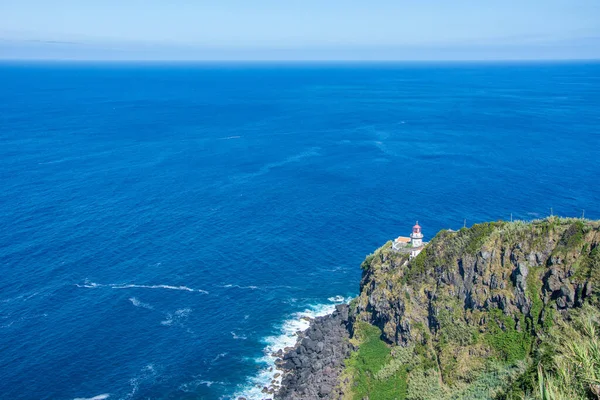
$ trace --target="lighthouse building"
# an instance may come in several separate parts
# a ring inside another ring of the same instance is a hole
[[[423,236],[421,227],[417,222],[413,227],[412,232],[409,237],[405,237],[401,236],[395,239],[392,245],[392,249],[399,252],[406,253],[410,253],[410,258],[414,258],[422,251],[424,247],[427,243],[423,241]]]

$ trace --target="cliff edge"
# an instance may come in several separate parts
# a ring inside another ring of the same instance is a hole
[[[365,399],[527,399],[600,398],[600,378],[599,301],[597,289],[600,282],[600,222],[552,217],[532,222],[495,222],[479,224],[456,231],[445,230],[438,233],[415,259],[409,260],[408,255],[396,252],[389,242],[365,258],[359,296],[351,302],[348,322],[335,324],[346,329],[341,339],[350,345],[344,348],[349,354],[335,372],[337,385],[326,392],[306,391],[308,398]],[[283,390],[281,398],[288,398]]]

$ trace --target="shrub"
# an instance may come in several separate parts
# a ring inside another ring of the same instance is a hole
[[[490,320],[488,324],[488,330],[484,336],[486,341],[496,352],[499,359],[505,362],[510,363],[525,359],[530,349],[532,342],[532,336],[524,330],[520,333],[516,328],[516,322],[509,316],[503,314],[501,310],[497,309],[492,309],[489,313]],[[521,326],[525,326],[522,322]]]

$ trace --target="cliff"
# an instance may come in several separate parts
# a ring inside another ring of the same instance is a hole
[[[494,222],[475,225],[468,229],[439,232],[422,253],[412,260],[391,250],[390,242],[364,260],[360,295],[352,305],[356,321],[371,324],[381,330],[381,338],[407,361],[408,365],[395,365],[393,354],[381,368],[406,369],[403,392],[392,398],[488,398],[535,393],[533,382],[519,382],[524,376],[528,379],[538,372],[531,369],[541,345],[547,340],[558,322],[571,320],[571,310],[582,307],[584,303],[599,304],[595,289],[600,281],[600,223],[575,219],[551,218],[532,222]]]
[[[600,398],[600,355],[598,294],[595,290],[600,283],[600,223],[586,220],[551,218],[531,222],[490,222],[459,230],[439,232],[416,258],[409,260],[407,255],[394,252],[389,242],[365,258],[359,296],[351,302],[348,321],[334,326],[346,328],[350,346],[343,349],[349,354],[343,363],[332,361],[329,370],[334,372],[337,385],[326,392],[304,390],[315,380],[307,375],[299,381],[293,368],[288,368],[287,381],[305,387],[291,397],[285,394],[295,391],[283,390],[279,398],[400,399],[424,399]]]

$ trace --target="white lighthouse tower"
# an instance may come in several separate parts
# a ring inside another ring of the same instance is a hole
[[[413,227],[412,232],[409,237],[405,237],[401,236],[395,239],[392,244],[392,250],[403,253],[409,253],[411,259],[417,256],[424,248],[427,242],[423,242],[423,236],[420,225],[417,222]]]
[[[423,236],[423,235],[421,231],[421,228],[417,221],[410,236],[411,240],[412,247],[420,247],[424,244],[422,242]]]

